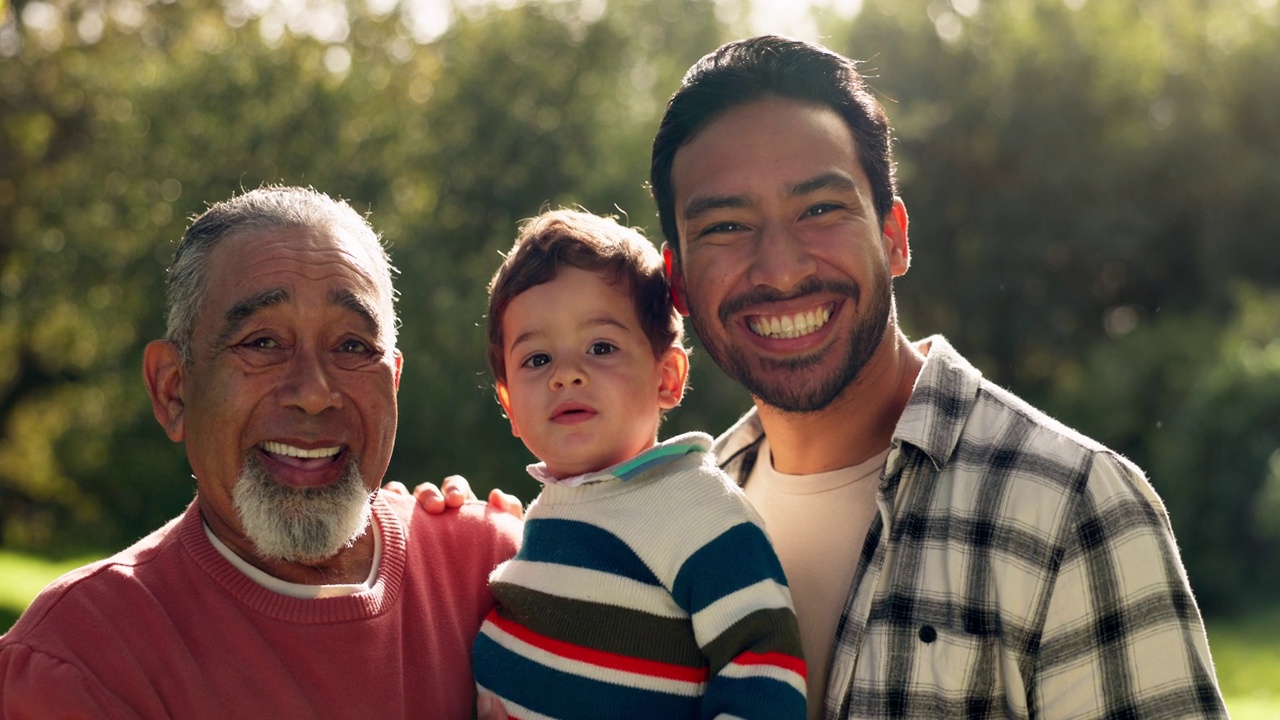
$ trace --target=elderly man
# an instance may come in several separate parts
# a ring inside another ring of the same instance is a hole
[[[40,595],[0,643],[0,716],[8,718],[91,717],[354,717],[457,718],[469,716],[475,698],[469,663],[472,640],[493,602],[486,585],[490,569],[513,554],[520,535],[518,519],[476,504],[444,516],[430,516],[407,496],[378,492],[395,442],[400,367],[390,263],[374,231],[351,207],[310,189],[262,188],[213,206],[191,224],[178,249],[169,275],[167,338],[147,345],[143,371],[156,418],[173,442],[183,442],[197,482],[196,500],[182,514],[129,549],[64,576]]]

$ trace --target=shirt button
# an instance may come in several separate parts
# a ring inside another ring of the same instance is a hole
[[[927,644],[932,643],[937,639],[937,633],[934,627],[927,625],[923,625],[920,629],[918,635],[921,641]]]

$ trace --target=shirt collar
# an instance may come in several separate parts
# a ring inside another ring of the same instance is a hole
[[[925,360],[910,398],[894,430],[893,439],[894,452],[890,455],[888,473],[894,472],[902,461],[899,450],[904,443],[914,446],[927,455],[936,468],[942,468],[955,452],[965,424],[976,402],[982,377],[981,373],[959,354],[942,335],[934,335],[921,342],[920,346],[925,353]]]
[[[942,335],[934,335],[919,343],[926,356],[911,396],[895,428],[892,439],[892,450],[887,462],[886,474],[892,476],[904,462],[902,445],[911,445],[925,453],[936,468],[941,468],[954,453],[966,421],[975,404],[982,376],[980,372],[959,354]],[[745,457],[765,434],[756,409],[753,407],[717,439],[714,446],[714,454],[722,467],[730,467],[740,456]],[[746,477],[731,472],[742,483]]]
[[[606,480],[616,478],[625,482],[631,479],[673,462],[687,454],[697,452],[705,453],[710,449],[712,441],[708,434],[700,432],[688,432],[659,443],[653,447],[627,460],[605,469],[567,478],[557,478],[547,471],[545,463],[537,463],[527,466],[528,473],[536,480],[546,485],[555,485],[574,487],[591,482]]]

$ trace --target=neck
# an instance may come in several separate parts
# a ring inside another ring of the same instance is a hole
[[[212,532],[235,554],[254,567],[272,576],[291,583],[309,585],[355,584],[365,582],[373,568],[374,548],[373,529],[369,528],[352,546],[342,549],[332,557],[312,563],[289,562],[259,557],[253,542],[237,527],[233,527],[216,513],[207,511],[203,502],[201,508],[202,515]]]
[[[892,327],[880,346],[856,378],[832,404],[820,411],[805,413],[786,412],[763,403],[759,399],[755,401],[763,427],[769,440],[774,468],[787,474],[813,474],[857,465],[890,446],[895,427],[905,408],[925,357],[896,327]]]

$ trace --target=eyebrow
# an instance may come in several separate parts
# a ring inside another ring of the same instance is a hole
[[[799,197],[826,189],[857,191],[857,186],[853,179],[846,174],[834,171],[821,174],[791,186],[788,192],[788,197]],[[692,220],[711,211],[725,208],[734,209],[748,207],[753,203],[746,195],[710,195],[692,199],[685,207],[682,215],[685,220]]]
[[[273,288],[249,296],[233,304],[224,315],[223,329],[216,339],[216,346],[224,346],[231,336],[252,317],[264,309],[290,302],[291,296],[286,288]],[[329,302],[340,306],[360,316],[367,329],[375,335],[380,336],[381,325],[375,310],[365,299],[345,289],[335,289],[329,293]]]
[[[364,298],[346,289],[335,289],[329,295],[330,301],[345,308],[361,317],[368,331],[377,337],[381,337],[382,328],[376,308]]]
[[[844,190],[849,191],[858,189],[853,179],[844,173],[834,172],[827,172],[792,186],[790,196],[794,197],[806,195],[824,189]]]
[[[632,329],[622,322],[608,316],[596,316],[598,317],[589,318],[579,325],[580,328],[588,328],[600,326],[605,326],[616,327],[627,332]],[[514,348],[521,343],[536,338],[540,333],[535,330],[522,333],[511,340],[510,348]]]
[[[224,315],[224,324],[223,329],[216,339],[216,346],[220,347],[226,344],[230,337],[250,318],[262,310],[274,306],[286,303],[290,298],[288,291],[283,288],[273,288],[250,296],[240,300],[231,306]]]

